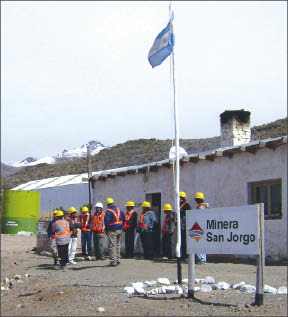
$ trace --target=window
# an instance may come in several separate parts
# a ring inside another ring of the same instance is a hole
[[[282,216],[282,187],[281,180],[270,180],[272,181],[267,181],[251,183],[251,200],[252,204],[264,203],[264,211],[265,219],[280,219]]]

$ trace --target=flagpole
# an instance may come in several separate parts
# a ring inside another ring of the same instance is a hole
[[[177,235],[176,250],[177,266],[178,284],[182,284],[181,258],[181,230],[180,211],[179,182],[180,178],[179,167],[179,143],[178,120],[178,111],[176,99],[177,94],[175,81],[175,44],[172,51],[172,67],[173,89],[173,96],[174,112],[175,134],[175,147],[176,153],[175,176],[175,186],[174,191],[175,189],[174,195],[175,207],[177,218]],[[173,23],[172,25],[172,32],[175,34]]]

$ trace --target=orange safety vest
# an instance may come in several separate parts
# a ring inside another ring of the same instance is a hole
[[[73,219],[69,217],[66,217],[65,220],[68,221],[70,220],[74,223],[78,222],[77,221],[77,217]],[[77,228],[75,229],[76,228],[70,230],[70,234],[71,236],[73,232],[77,231]]]
[[[150,210],[146,211],[146,212],[141,214],[140,217],[139,221],[138,226],[143,227],[147,227],[148,225],[149,224],[144,224],[143,221],[144,215],[148,214],[152,212],[152,210]]]
[[[111,212],[112,212],[115,218],[115,221],[110,223],[109,225],[120,224],[121,224],[124,222],[120,220],[120,210],[118,206],[117,208],[117,215],[113,209],[106,209]]]
[[[93,225],[92,230],[95,231],[100,232],[104,232],[103,228],[104,224],[103,218],[104,220],[105,213],[103,210],[100,215],[98,215],[94,214],[93,219]]]
[[[125,215],[125,220],[124,229],[127,229],[132,227],[132,226],[127,224],[128,222],[131,218],[133,214],[133,213],[137,212],[134,210],[133,209],[129,215],[128,210]]]
[[[180,212],[182,208],[187,204],[188,204],[185,200],[185,203],[184,201],[180,207]]]
[[[83,226],[83,223],[84,217],[81,217],[81,221],[82,227],[81,231],[86,231],[90,232],[91,230],[92,229],[88,229],[86,228],[89,222],[90,216],[90,214],[88,214],[86,220],[86,222]]]
[[[61,237],[65,235],[69,235],[70,237],[69,224],[66,220],[65,224],[63,224],[63,222],[59,220],[57,221],[56,222],[62,226],[64,231],[60,233],[57,233],[55,232],[56,237]]]
[[[205,207],[203,208],[207,209],[207,205],[204,203],[200,203],[197,207],[197,209],[201,209],[201,207]]]
[[[168,222],[167,218],[165,218],[164,223],[163,229],[162,232],[164,235],[166,232],[166,227]]]

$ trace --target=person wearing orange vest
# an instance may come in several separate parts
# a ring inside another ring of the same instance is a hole
[[[92,225],[93,239],[95,255],[96,260],[105,260],[104,253],[104,238],[105,234],[104,227],[104,219],[105,213],[103,210],[103,205],[101,202],[97,202],[94,207],[95,208],[95,212],[93,216]]]
[[[164,214],[166,215],[163,226],[162,231],[162,258],[167,259],[171,259],[172,257],[172,245],[171,240],[172,236],[175,231],[175,216],[173,212],[172,208],[170,204],[165,204],[163,208]]]
[[[135,207],[135,203],[132,201],[127,201],[125,205],[126,209],[125,220],[124,228],[125,236],[125,257],[128,258],[133,258],[134,256],[134,245],[135,229],[137,225],[137,212],[132,208]]]
[[[57,220],[56,214],[57,210],[54,210],[53,213],[53,217],[52,221],[49,222],[47,229],[47,234],[49,239],[50,247],[50,248],[52,252],[52,256],[54,260],[54,266],[58,265],[57,264],[57,248],[56,241],[55,236],[56,238],[54,231],[53,233],[53,229],[55,224],[56,218]]]
[[[154,252],[153,247],[153,232],[156,222],[156,218],[155,213],[151,210],[151,206],[150,202],[144,201],[141,206],[142,208],[142,212],[139,218],[137,225],[137,229],[136,229],[140,234],[140,238],[143,250],[143,253],[144,259],[153,259]]]
[[[195,195],[194,199],[197,205],[196,209],[207,209],[209,204],[204,202],[205,198],[204,194],[201,192],[197,192]],[[207,259],[206,258],[206,254],[196,254],[196,264],[206,264]]]
[[[104,219],[105,226],[105,230],[108,236],[109,246],[110,262],[110,266],[114,267],[120,264],[120,238],[123,231],[124,224],[125,220],[125,216],[123,212],[119,207],[114,204],[114,200],[111,198],[107,198],[106,202],[107,208]]]
[[[65,269],[66,266],[68,262],[68,248],[70,240],[70,231],[69,222],[65,220],[64,219],[64,215],[63,211],[59,210],[56,213],[57,220],[56,218],[54,229],[52,230],[56,237],[56,241],[58,253],[58,255],[60,258],[60,263],[61,269]]]
[[[90,214],[89,213],[89,209],[85,206],[83,207],[82,207],[80,220],[81,224],[81,240],[82,254],[86,260],[92,260],[92,245],[91,247],[92,241],[92,230],[91,232],[92,224],[92,218]],[[87,246],[88,255],[87,256],[86,247]]]
[[[77,209],[73,206],[68,209],[69,214],[70,215],[64,219],[69,222],[70,231],[71,237],[68,249],[68,253],[69,263],[70,264],[74,265],[77,264],[74,260],[77,247],[77,243],[78,237],[77,239],[78,232],[78,228],[81,228],[81,224],[78,221]]]
[[[179,192],[180,200],[180,218],[181,224],[180,222],[181,232],[181,260],[184,261],[188,256],[187,252],[186,239],[186,210],[191,210],[191,206],[190,205],[186,200],[187,195],[186,194],[185,192]]]

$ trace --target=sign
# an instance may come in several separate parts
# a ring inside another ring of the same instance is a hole
[[[186,229],[187,253],[190,254],[194,253],[198,254],[202,253],[211,254],[259,254],[259,216],[258,205],[245,205],[247,206],[233,207],[227,207],[219,208],[190,210],[186,211]]]

